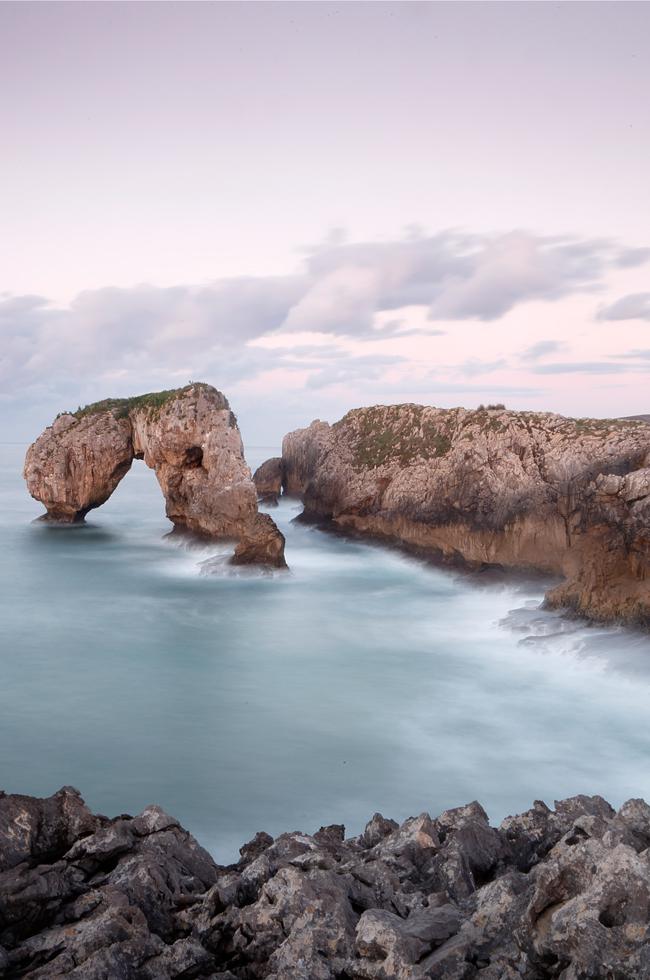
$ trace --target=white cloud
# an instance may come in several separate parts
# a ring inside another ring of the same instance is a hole
[[[597,319],[615,321],[637,319],[650,320],[650,291],[623,296],[610,305],[601,307],[597,313]]]
[[[390,338],[406,338],[415,323],[419,332],[441,334],[432,321],[445,320],[448,334],[454,320],[491,321],[532,300],[552,301],[601,288],[609,271],[644,260],[645,250],[626,250],[607,240],[541,237],[521,230],[499,235],[472,235],[449,231],[428,237],[416,232],[398,241],[346,243],[340,234],[308,252],[302,269],[293,275],[229,278],[200,286],[109,288],[81,292],[67,308],[54,308],[45,297],[0,295],[0,379],[5,397],[56,398],[60,409],[94,397],[186,383],[189,378],[212,377],[225,387],[280,369],[313,389],[389,378],[390,367],[401,359],[367,345]],[[502,356],[475,359],[469,350],[456,368],[459,378],[500,370],[506,366]],[[650,294],[636,294],[602,311],[600,317],[647,315]],[[532,346],[522,357],[533,360],[559,349],[556,340]],[[305,335],[321,338],[307,350],[300,339]]]

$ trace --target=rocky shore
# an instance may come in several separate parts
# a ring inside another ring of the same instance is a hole
[[[111,980],[165,980],[171,978],[302,980],[520,980],[590,980],[642,980],[650,975],[650,807],[641,800],[630,800],[616,812],[601,798],[580,796],[557,803],[552,811],[543,802],[493,828],[478,802],[432,817],[425,813],[398,824],[376,813],[359,837],[346,838],[343,826],[328,826],[312,834],[290,832],[273,839],[263,831],[241,849],[241,861],[223,868],[171,817],[154,805],[137,815],[110,819],[90,813],[76,789],[66,787],[48,799],[0,794],[0,976],[4,978]]]
[[[127,399],[109,399],[57,417],[28,450],[23,473],[31,496],[45,504],[46,519],[63,523],[80,523],[90,510],[105,504],[136,458],[154,470],[165,499],[167,516],[176,529],[211,538],[236,541],[235,564],[258,564],[285,568],[284,538],[270,517],[258,513],[257,495],[245,457],[237,421],[225,396],[210,385],[195,383],[180,389],[151,393]]]
[[[279,479],[285,492],[302,498],[305,518],[328,522],[336,528],[413,547],[442,561],[477,568],[488,566],[535,570],[563,576],[564,582],[547,594],[547,604],[571,609],[592,619],[650,625],[650,426],[643,420],[570,419],[547,413],[513,412],[498,406],[473,411],[406,404],[355,409],[334,425],[319,421],[284,437]],[[256,481],[267,497],[278,487],[278,461],[273,459],[258,470]]]

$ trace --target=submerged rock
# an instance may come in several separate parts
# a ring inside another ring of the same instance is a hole
[[[124,399],[102,401],[72,414],[60,415],[29,448],[25,460],[24,475],[30,494],[45,505],[48,519],[70,523],[81,522],[89,511],[104,504],[129,469],[134,458],[142,459],[155,473],[165,498],[167,516],[176,528],[209,537],[244,542],[248,563],[283,565],[284,539],[271,520],[259,521],[256,490],[245,460],[238,424],[223,393],[206,384],[190,384],[187,388]]]
[[[636,980],[650,976],[650,808],[642,800],[630,800],[616,812],[601,798],[580,796],[556,803],[554,811],[538,801],[531,810],[492,828],[478,803],[445,812],[433,820],[427,813],[398,825],[376,813],[360,836],[346,839],[341,825],[325,827],[312,835],[295,832],[273,838],[262,832],[242,848],[239,864],[221,867],[164,810],[150,805],[139,816],[110,819],[90,813],[76,789],[67,787],[48,799],[0,794],[0,977],[166,980],[170,978],[321,980],[548,980]]]
[[[650,427],[642,421],[573,419],[551,414],[507,411],[501,407],[472,411],[405,404],[353,410],[334,425],[319,421],[287,435],[283,442],[283,478],[287,492],[302,496],[306,515],[360,534],[397,542],[445,561],[476,567],[494,565],[560,574],[567,580],[549,593],[548,602],[601,621],[619,620],[634,624],[650,625]]]

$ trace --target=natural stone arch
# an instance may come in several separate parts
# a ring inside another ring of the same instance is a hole
[[[238,424],[225,396],[208,384],[193,384],[181,389],[95,403],[73,414],[61,414],[30,447],[26,455],[24,475],[30,494],[46,506],[45,519],[66,523],[81,523],[89,511],[105,503],[130,468],[134,458],[141,459],[154,470],[165,499],[167,517],[175,527],[211,538],[235,540],[238,544],[232,561],[284,566],[284,539],[269,516],[258,512],[256,490],[246,463]]]

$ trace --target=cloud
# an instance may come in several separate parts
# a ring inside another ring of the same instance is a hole
[[[401,397],[406,395],[411,398],[415,395],[422,396],[428,404],[436,404],[437,396],[456,395],[478,395],[482,401],[489,403],[507,397],[536,397],[544,393],[544,389],[527,385],[493,385],[438,380],[433,371],[426,378],[417,382],[407,381],[396,382],[389,384],[382,384],[382,397],[386,398],[396,396]]]
[[[57,308],[41,296],[0,296],[0,388],[6,397],[43,397],[44,391],[75,404],[82,398],[185,383],[191,377],[215,377],[225,386],[280,368],[300,375],[311,388],[377,378],[391,366],[374,352],[352,357],[345,349],[346,341],[365,342],[417,332],[441,333],[434,321],[472,320],[489,322],[530,300],[556,301],[563,296],[602,288],[608,270],[641,262],[647,250],[625,249],[608,240],[541,236],[522,231],[480,236],[450,230],[427,236],[413,228],[405,239],[374,242],[347,242],[339,231],[306,252],[302,268],[292,275],[227,278],[202,285],[111,287],[80,292],[67,308]],[[330,337],[335,350],[320,347],[307,353],[292,346],[292,336],[305,332]],[[470,358],[457,369],[468,377],[505,367],[502,359],[481,363]],[[559,349],[556,341],[541,341],[521,356],[533,361]],[[613,305],[630,310],[633,299],[644,316],[650,307],[650,294],[640,294]],[[287,340],[284,349],[255,343],[270,336]],[[537,373],[566,372],[577,368],[548,365]]]
[[[542,340],[525,349],[520,356],[523,361],[536,361],[549,355],[560,352],[566,345],[559,341],[553,340]]]
[[[644,264],[650,260],[650,248],[628,248],[621,251],[618,257],[617,263],[620,268],[629,268]]]
[[[593,290],[601,284],[606,271],[630,260],[630,249],[622,249],[608,240],[540,237],[526,231],[517,230],[501,235],[472,235],[449,231],[427,237],[415,235],[400,241],[322,245],[307,258],[307,270],[315,283],[303,302],[312,315],[322,314],[321,328],[326,329],[332,321],[329,305],[323,302],[324,294],[341,293],[351,314],[346,326],[346,331],[365,332],[369,324],[369,311],[397,309],[409,305],[426,305],[431,320],[478,319],[488,321],[505,314],[518,303],[534,300],[553,301],[572,293]],[[360,314],[355,321],[354,309]]]
[[[501,358],[491,361],[486,361],[475,358],[470,358],[458,365],[454,368],[461,374],[468,377],[472,377],[479,376],[501,370],[507,367],[507,359]]]
[[[338,360],[319,367],[317,371],[310,375],[306,383],[306,387],[313,389],[321,388],[336,384],[351,383],[365,383],[378,380],[384,375],[386,369],[405,362],[405,358],[394,356],[373,355],[354,357],[339,353]]]
[[[601,307],[597,312],[597,320],[615,321],[635,319],[641,319],[650,321],[650,291],[641,293],[629,294],[620,298],[611,305]]]
[[[620,354],[610,355],[615,358],[619,358],[641,360],[650,360],[650,349],[636,349]]]
[[[546,364],[537,364],[529,368],[533,373],[543,375],[578,373],[581,374],[603,374],[645,372],[650,371],[650,366],[641,364],[618,363],[610,361],[598,361],[594,362],[562,362]]]

